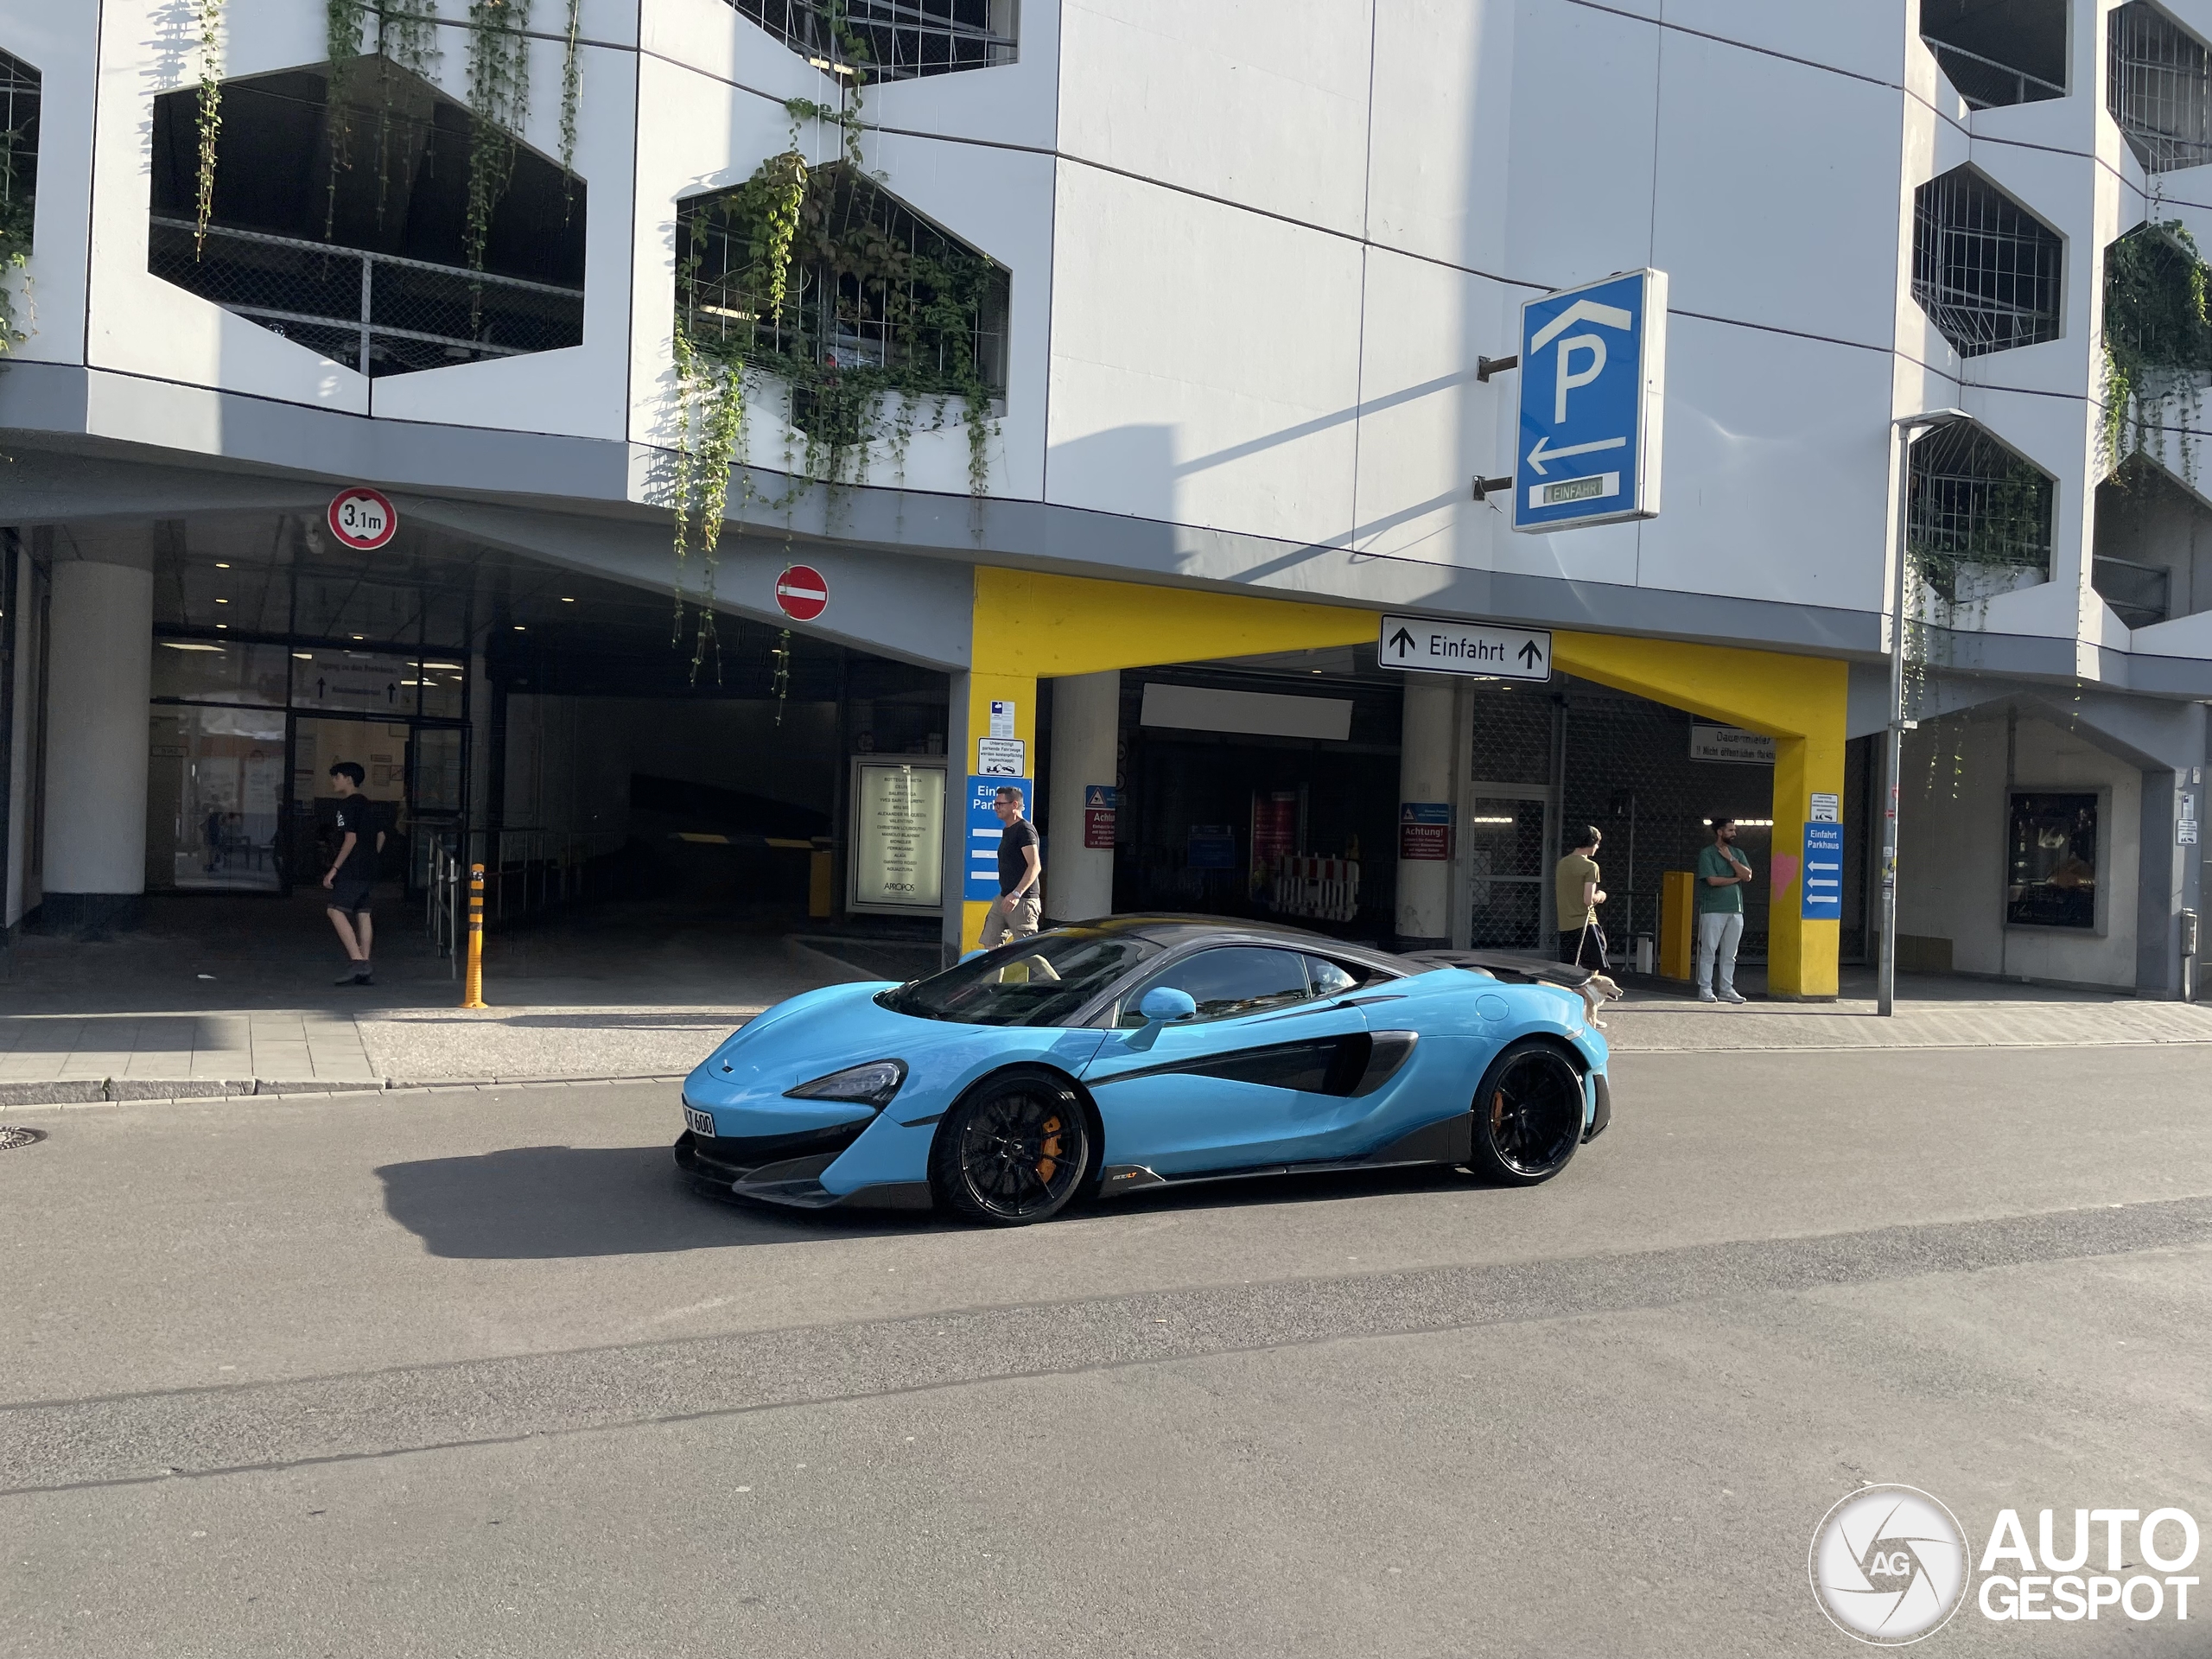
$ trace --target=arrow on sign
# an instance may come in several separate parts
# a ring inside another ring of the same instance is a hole
[[[1414,646],[1414,640],[1408,632],[1402,626],[1390,639],[1389,642],[1395,653],[1402,658]]]
[[[1620,436],[1554,448],[1548,448],[1548,435],[1542,435],[1528,454],[1528,461],[1539,476],[1548,475],[1544,461],[1626,447],[1627,438]]]
[[[1541,659],[1541,653],[1533,640],[1525,643],[1517,654],[1525,666],[1533,669]]]

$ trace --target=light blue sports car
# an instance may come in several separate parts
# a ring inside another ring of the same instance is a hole
[[[1202,917],[1126,916],[1052,928],[906,984],[846,983],[807,993],[770,1009],[735,1033],[686,1079],[677,1164],[717,1193],[813,1210],[849,1205],[946,1210],[1000,1225],[1043,1221],[1077,1198],[1262,1175],[1432,1164],[1465,1165],[1507,1185],[1549,1180],[1611,1119],[1606,1047],[1592,1014],[1611,984],[1577,967],[1520,957],[1444,953],[1400,957],[1287,928]]]

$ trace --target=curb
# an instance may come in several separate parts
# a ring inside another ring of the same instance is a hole
[[[512,1077],[429,1080],[368,1079],[338,1081],[232,1080],[215,1081],[104,1080],[44,1084],[0,1084],[0,1108],[14,1110],[60,1110],[148,1104],[192,1104],[239,1098],[329,1097],[403,1092],[420,1093],[441,1090],[481,1090],[493,1088],[604,1085],[642,1083],[681,1084],[687,1073],[596,1076]]]

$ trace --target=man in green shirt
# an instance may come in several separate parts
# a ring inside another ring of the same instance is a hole
[[[1594,825],[1580,830],[1573,847],[1554,867],[1555,908],[1559,936],[1559,960],[1607,972],[1605,937],[1597,920],[1596,906],[1605,902],[1606,895],[1599,889],[1600,873],[1594,859],[1602,836]]]
[[[1733,981],[1736,957],[1744,925],[1743,887],[1753,880],[1751,868],[1733,847],[1737,830],[1733,819],[1722,817],[1711,821],[1714,842],[1700,851],[1696,868],[1697,934],[1695,957],[1696,995],[1699,1001],[1742,1003],[1747,1000],[1736,990]]]

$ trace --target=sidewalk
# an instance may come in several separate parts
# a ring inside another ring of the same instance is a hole
[[[394,911],[380,930],[375,988],[332,986],[341,961],[314,893],[289,906],[244,900],[156,900],[147,931],[100,944],[27,938],[12,953],[0,991],[0,1107],[481,1083],[681,1077],[743,1020],[798,991],[845,980],[913,977],[934,964],[933,946],[895,940],[864,941],[809,932],[803,918],[784,915],[709,918],[649,905],[613,906],[490,942],[485,1011],[461,1011],[458,984],[410,917]],[[1703,1006],[1666,982],[1640,982],[1604,1014],[1606,1038],[1618,1052],[1821,1052],[1867,1049],[2212,1044],[2212,1007],[1935,977],[1901,980],[1897,1016],[1875,1018],[1870,975],[1847,972],[1840,1001]]]
[[[0,1106],[313,1092],[448,1083],[682,1076],[743,1020],[785,998],[823,983],[924,971],[935,954],[898,943],[854,950],[859,963],[842,962],[785,936],[800,919],[779,915],[701,920],[649,906],[617,907],[490,940],[486,951],[486,1010],[459,1009],[460,985],[409,914],[395,913],[378,929],[376,987],[334,986],[343,961],[314,893],[292,905],[226,899],[155,901],[146,931],[102,943],[29,938],[18,943],[0,988]]]
[[[1758,979],[1746,973],[1743,987],[1754,999],[1742,1006],[1698,1003],[1686,988],[1646,981],[1629,988],[1627,997],[1602,1013],[1607,1040],[1618,1052],[1776,1052],[1916,1048],[2110,1046],[2154,1044],[2212,1044],[2212,1006],[2145,1000],[2102,993],[1986,982],[1938,976],[1899,977],[1895,1015],[1886,1020],[1877,1014],[1872,973],[1847,969],[1840,1001],[1826,1003],[1769,1001],[1758,994]]]

